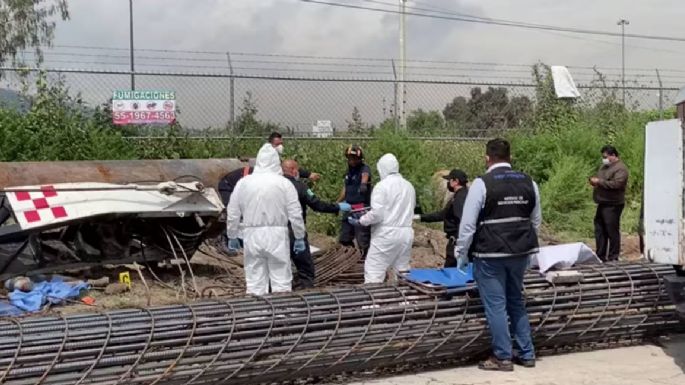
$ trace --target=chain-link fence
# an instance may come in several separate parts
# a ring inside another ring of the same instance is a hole
[[[312,127],[320,120],[330,121],[336,133],[354,132],[361,133],[388,123],[399,123],[398,106],[403,98],[407,126],[422,129],[430,129],[434,132],[443,129],[466,136],[480,136],[479,132],[492,131],[493,127],[503,129],[514,127],[536,103],[536,85],[532,82],[510,83],[498,78],[493,81],[449,81],[413,80],[404,82],[404,98],[398,94],[399,82],[392,79],[374,79],[260,76],[239,74],[210,74],[175,72],[135,72],[135,89],[175,90],[178,112],[178,121],[183,127],[191,129],[204,129],[208,128],[236,130],[250,118],[265,124],[270,123],[284,131],[302,135],[312,133]],[[622,104],[625,90],[625,107],[634,110],[667,110],[677,92],[678,88],[633,82],[623,87],[598,81],[578,85],[581,95],[580,104],[592,106],[608,98]],[[130,90],[132,77],[129,71],[46,69],[48,79],[60,79],[74,95],[78,94],[88,106],[109,105],[113,90]],[[26,70],[6,67],[0,69],[0,101],[10,99],[22,90],[22,85],[30,85],[38,70]],[[485,117],[473,119],[474,110]]]

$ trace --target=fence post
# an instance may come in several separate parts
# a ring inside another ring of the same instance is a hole
[[[398,90],[397,73],[394,59],[391,59],[391,64],[393,72],[394,80],[393,84],[394,88],[394,94],[393,115],[394,127],[396,131],[398,130],[400,122],[399,123],[398,106],[399,99]]]
[[[657,67],[656,72],[657,77],[659,84],[659,103],[660,119],[663,120],[664,113],[663,104],[663,86],[662,82],[658,68]]]
[[[230,85],[229,96],[229,113],[230,131],[233,136],[235,133],[235,114],[234,85],[235,87],[234,80],[234,74],[230,54],[230,52],[226,52],[227,59],[229,71],[229,81]]]

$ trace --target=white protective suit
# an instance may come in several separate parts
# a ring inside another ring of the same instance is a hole
[[[386,154],[378,161],[377,166],[381,180],[374,188],[371,197],[371,209],[359,219],[360,225],[371,226],[371,241],[364,268],[365,283],[382,283],[385,279],[387,270],[391,268],[398,271],[409,269],[414,232],[412,227],[414,210],[416,201],[415,191],[412,185],[399,174],[399,164],[395,156],[391,154]]]
[[[272,292],[290,292],[292,287],[292,274],[289,247],[288,224],[289,220],[296,239],[303,239],[305,235],[305,227],[297,192],[293,184],[282,175],[281,161],[277,152],[270,144],[265,144],[258,152],[253,173],[240,179],[235,188],[227,208],[227,234],[229,239],[238,238],[241,215],[243,223],[244,259],[247,293],[261,296],[269,293],[269,282]]]

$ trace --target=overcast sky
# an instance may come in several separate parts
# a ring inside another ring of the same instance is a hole
[[[398,57],[398,15],[304,3],[297,0],[134,0],[135,38],[137,47],[206,50],[289,53],[315,55]],[[410,59],[438,59],[530,63],[540,60],[547,63],[574,65],[594,65],[615,67],[620,65],[620,38],[601,36],[575,35],[571,39],[565,34],[423,18],[409,16],[407,54]],[[408,4],[418,7],[439,7],[466,14],[544,24],[600,30],[619,31],[616,21],[621,17],[629,20],[628,32],[644,34],[684,36],[685,8],[680,0],[584,0],[562,1],[538,0],[417,0]],[[128,47],[128,0],[69,0],[72,19],[58,25],[55,44],[61,45],[89,45]],[[685,43],[627,39],[627,67],[647,67],[678,68],[685,57]],[[361,0],[329,0],[377,7],[383,6]]]

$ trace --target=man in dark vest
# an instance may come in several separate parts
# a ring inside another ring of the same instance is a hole
[[[527,174],[512,169],[510,162],[510,144],[504,139],[493,139],[486,144],[486,163],[488,168],[486,174],[472,183],[465,201],[455,253],[458,257],[458,267],[463,267],[471,259],[474,265],[474,274],[492,337],[493,356],[479,364],[479,368],[487,370],[513,371],[513,362],[526,367],[535,367],[535,355],[523,291],[524,274],[529,264],[529,257],[538,251],[537,231],[541,223],[541,213],[538,186]],[[513,338],[516,355],[512,347]]]

